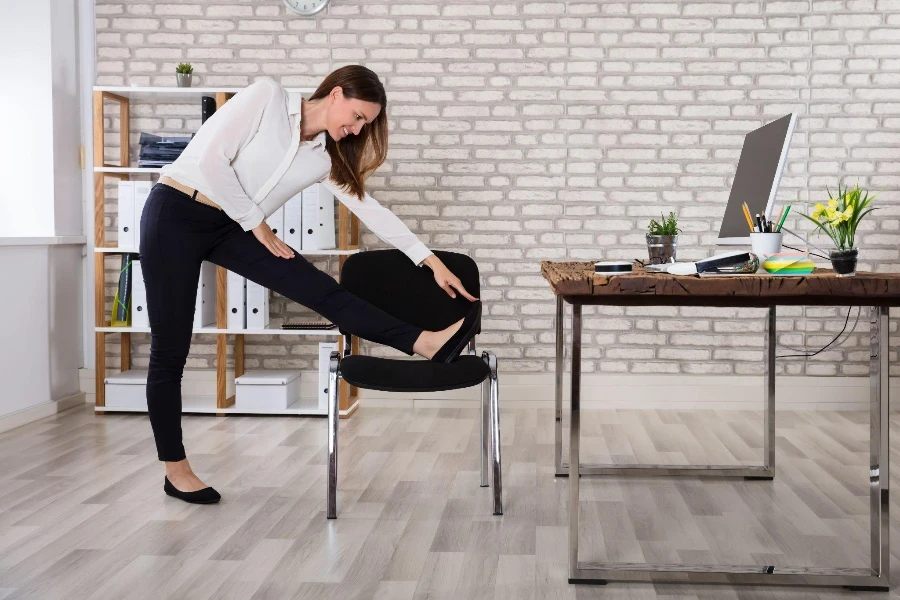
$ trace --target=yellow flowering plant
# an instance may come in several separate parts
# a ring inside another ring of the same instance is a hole
[[[836,197],[825,187],[829,195],[829,199],[826,206],[820,203],[815,204],[812,216],[802,214],[830,237],[838,250],[849,250],[855,248],[855,237],[857,226],[864,216],[877,208],[868,208],[870,204],[878,194],[871,195],[857,184],[854,188],[844,187],[839,183]]]

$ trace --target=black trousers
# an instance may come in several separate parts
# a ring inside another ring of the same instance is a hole
[[[141,217],[140,257],[147,296],[147,305],[151,331],[151,346],[147,387],[148,411],[160,461],[178,461],[185,458],[181,426],[181,381],[191,341],[194,310],[202,260],[207,261],[226,268],[315,311],[345,331],[368,340],[390,346],[409,354],[422,329],[401,321],[347,291],[330,276],[319,270],[297,253],[293,259],[277,258],[250,233],[245,231],[221,210],[193,200],[186,194],[158,183],[152,188]]]

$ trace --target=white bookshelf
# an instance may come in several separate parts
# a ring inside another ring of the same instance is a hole
[[[199,104],[201,96],[214,96],[218,109],[233,95],[241,91],[243,87],[198,87],[183,88],[172,86],[93,86],[93,104],[95,119],[93,125],[94,145],[93,168],[94,188],[94,214],[104,214],[106,178],[130,179],[136,176],[157,176],[162,169],[158,167],[144,167],[107,165],[105,156],[104,105],[115,104],[119,119],[123,125],[119,146],[120,165],[129,165],[135,157],[129,153],[131,142],[130,128],[125,124],[133,115],[130,104]],[[344,339],[337,328],[325,330],[287,330],[276,327],[261,329],[232,329],[209,326],[191,330],[194,335],[216,335],[217,379],[217,396],[203,399],[185,399],[184,412],[202,414],[267,414],[324,416],[326,411],[297,403],[287,409],[274,411],[252,411],[236,409],[233,405],[225,406],[234,398],[226,398],[222,383],[225,379],[226,343],[234,343],[237,371],[243,372],[244,336],[313,336],[322,339]],[[130,334],[150,333],[149,328],[109,327],[104,295],[98,294],[94,302],[96,356],[98,364],[105,362],[107,334],[121,334],[121,371],[131,369]],[[338,221],[338,248],[325,250],[297,251],[302,256],[334,256],[339,258],[341,268],[346,258],[359,252],[359,221],[340,204],[335,216]],[[103,225],[95,222],[93,243],[95,289],[104,290],[104,262],[118,254],[139,254],[139,248],[107,246]],[[146,409],[109,406],[104,406],[105,386],[102,368],[96,372],[97,412],[146,412]],[[349,416],[358,406],[358,390],[341,381],[339,392],[342,417]],[[224,282],[220,273],[216,285],[216,295],[225,298]],[[291,93],[311,94],[316,88],[284,88]],[[350,342],[354,352],[358,352],[358,339],[354,337]],[[226,342],[226,335],[234,335],[233,342]]]

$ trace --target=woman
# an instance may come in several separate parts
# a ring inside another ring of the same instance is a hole
[[[148,411],[160,460],[166,465],[165,493],[192,503],[216,503],[221,496],[192,473],[182,444],[181,417],[181,380],[190,345],[195,301],[202,260],[213,262],[308,307],[356,336],[446,363],[454,359],[474,335],[481,308],[480,302],[466,291],[458,278],[391,213],[363,191],[365,179],[385,161],[387,145],[386,93],[376,74],[363,66],[345,66],[328,75],[308,101],[288,92],[272,80],[261,80],[242,90],[207,120],[178,159],[162,169],[159,183],[153,187],[142,214],[140,251],[152,337],[147,388]],[[299,192],[318,181],[325,185],[377,236],[404,252],[414,263],[429,266],[438,285],[454,298],[457,292],[474,303],[466,317],[443,331],[431,332],[400,321],[347,291],[277,238],[264,219]]]

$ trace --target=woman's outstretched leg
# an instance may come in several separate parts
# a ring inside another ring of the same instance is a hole
[[[459,328],[462,320],[441,331],[431,332],[400,320],[348,291],[327,274],[319,270],[299,254],[290,259],[275,256],[249,232],[244,232],[236,223],[206,258],[209,261],[226,268],[313,310],[351,334],[367,340],[389,346],[411,355],[415,353],[430,359]]]

